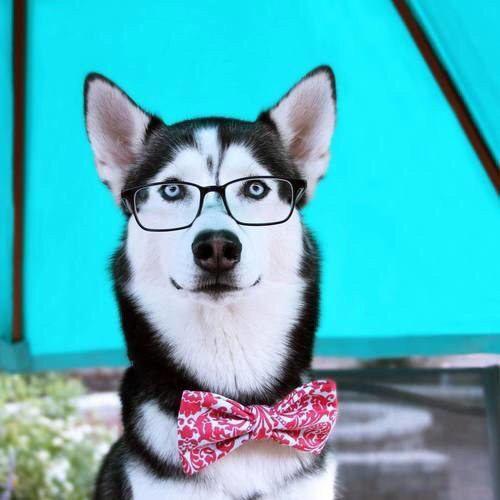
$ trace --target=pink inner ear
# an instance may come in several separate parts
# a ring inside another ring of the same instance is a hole
[[[136,161],[150,117],[133,103],[127,96],[104,80],[96,80],[90,83],[87,99],[87,127],[96,159],[99,164],[117,168],[122,168],[130,166]]]
[[[105,156],[116,165],[130,165],[135,161],[136,157],[135,148],[132,139],[134,136],[134,125],[133,118],[127,110],[114,108],[107,99],[102,99],[101,105],[97,109],[97,115],[96,119],[100,122],[99,127],[102,134],[100,140],[102,146],[106,152]]]
[[[319,72],[307,77],[296,85],[278,104],[271,112],[271,117],[275,122],[288,148],[291,155],[294,159],[305,163],[319,159],[328,155],[335,117],[335,109],[332,86],[329,76],[325,73]]]
[[[316,102],[309,106],[306,106],[299,102],[290,117],[290,126],[293,132],[289,148],[290,154],[295,158],[299,160],[304,160],[313,156],[317,155],[317,145],[314,136],[317,125],[316,121],[318,116],[324,111],[320,109],[320,104]]]

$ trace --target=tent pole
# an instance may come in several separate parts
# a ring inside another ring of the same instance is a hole
[[[500,195],[500,170],[492,152],[481,133],[472,115],[458,89],[444,65],[439,58],[425,32],[413,13],[406,0],[391,0],[407,28],[439,86],[453,110],[468,139],[497,191]]]
[[[26,48],[26,0],[13,0],[13,31],[12,36],[13,58],[13,93],[14,97],[13,116],[13,187],[14,221],[13,260],[13,306],[12,329],[12,342],[20,342],[23,338],[23,295],[22,291],[23,279],[24,222],[24,173],[25,151],[25,104]]]

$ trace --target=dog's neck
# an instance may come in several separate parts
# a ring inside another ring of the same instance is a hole
[[[243,402],[271,403],[301,383],[301,378],[310,363],[318,312],[317,272],[315,258],[304,263],[302,274],[309,275],[284,286],[264,282],[232,302],[201,303],[169,289],[167,298],[164,283],[141,285],[140,277],[124,276],[123,269],[127,267],[126,254],[122,249],[115,258],[115,278],[119,277],[116,286],[129,355],[135,369],[140,371],[142,381],[153,385],[163,392],[167,391],[176,402],[184,389],[195,389],[216,392]]]

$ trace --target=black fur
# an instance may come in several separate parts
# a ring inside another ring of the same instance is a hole
[[[108,499],[117,500],[129,500],[132,496],[131,490],[124,468],[126,458],[129,453],[127,445],[123,439],[119,439],[112,447],[104,460],[97,478],[96,485],[96,490],[94,496],[94,500]]]

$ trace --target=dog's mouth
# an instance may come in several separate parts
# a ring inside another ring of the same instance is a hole
[[[245,290],[257,286],[261,280],[260,276],[254,283],[247,287],[239,287],[226,282],[221,281],[217,278],[202,280],[193,288],[184,288],[171,277],[170,278],[171,284],[178,290],[186,290],[190,292],[218,296],[234,292],[244,291]]]

